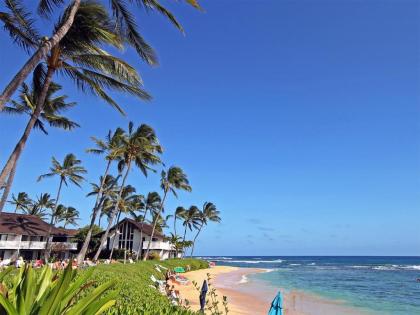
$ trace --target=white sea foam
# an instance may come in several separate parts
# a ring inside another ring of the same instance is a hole
[[[267,263],[281,263],[284,261],[280,259],[274,260],[229,260],[227,261],[223,259],[214,259],[211,261],[216,261],[230,263],[241,263],[250,264]]]
[[[308,264],[309,266],[313,266],[317,264],[313,262]]]
[[[242,284],[249,282],[248,281],[248,279],[246,275],[242,275],[241,280],[237,283]]]
[[[302,264],[294,263],[292,264],[288,264],[291,266],[299,266]]]

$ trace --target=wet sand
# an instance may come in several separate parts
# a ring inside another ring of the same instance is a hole
[[[219,296],[220,306],[223,296],[227,296],[229,310],[229,314],[236,315],[252,315],[267,314],[270,305],[278,290],[282,291],[284,298],[284,315],[359,315],[370,314],[362,310],[353,308],[345,305],[339,301],[328,300],[302,291],[293,291],[287,292],[280,288],[276,288],[268,286],[261,282],[247,279],[249,275],[268,271],[263,269],[230,267],[226,266],[217,266],[217,267],[189,272],[185,274],[191,281],[196,281],[200,288],[209,273],[211,278],[210,284],[215,287]],[[177,285],[176,287],[180,292],[182,299],[187,299],[192,310],[199,310],[199,291],[191,284],[185,286]]]

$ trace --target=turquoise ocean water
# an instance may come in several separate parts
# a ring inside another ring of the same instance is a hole
[[[299,290],[314,294],[329,299],[339,300],[350,306],[363,308],[375,314],[410,315],[420,314],[420,257],[303,257],[277,256],[263,257],[243,256],[239,257],[200,257],[223,265],[242,267],[264,268],[270,272],[251,275],[252,277],[268,286],[279,287],[289,290]]]

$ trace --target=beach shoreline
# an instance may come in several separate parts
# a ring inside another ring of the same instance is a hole
[[[369,313],[346,305],[340,301],[331,300],[298,290],[287,291],[282,288],[277,288],[271,287],[248,277],[254,274],[267,272],[267,269],[233,267],[229,266],[217,266],[212,268],[197,270],[186,273],[186,277],[201,287],[203,281],[210,275],[210,283],[217,291],[220,307],[222,304],[223,295],[227,297],[229,310],[229,314],[236,315],[251,315],[267,314],[272,300],[279,290],[283,293],[284,299],[284,315],[334,315],[338,314],[347,315],[360,315]],[[191,284],[187,285],[178,285],[177,288],[180,292],[182,299],[188,300],[189,306],[192,310],[199,310],[199,291]]]

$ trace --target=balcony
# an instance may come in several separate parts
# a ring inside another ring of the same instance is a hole
[[[45,241],[18,241],[15,240],[11,241],[0,241],[0,249],[7,249],[36,250],[41,250],[45,249],[46,243]],[[51,245],[52,250],[54,251],[77,250],[77,243],[67,242],[52,242]]]
[[[151,250],[173,250],[173,246],[168,242],[158,241],[152,241],[150,247]],[[148,246],[149,241],[144,241],[143,244],[143,249],[146,250]]]

